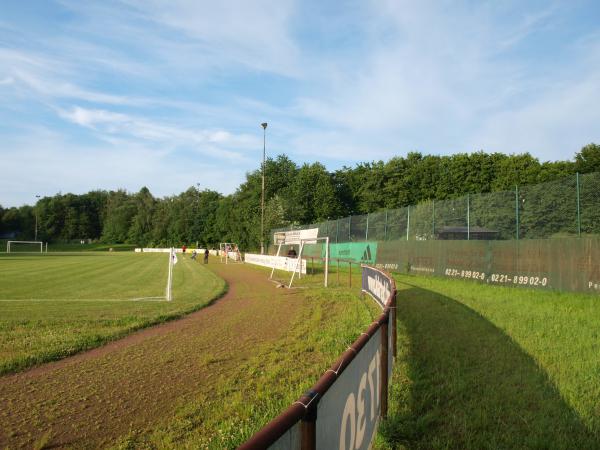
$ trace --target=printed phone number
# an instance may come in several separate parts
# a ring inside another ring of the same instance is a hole
[[[548,283],[548,279],[545,277],[520,275],[490,274],[489,282],[496,283],[532,286],[540,286],[545,287]],[[444,273],[446,276],[460,278],[481,280],[482,281],[486,279],[486,275],[484,272],[447,268]]]
[[[447,268],[444,272],[446,276],[463,278],[485,280],[485,273],[483,272],[466,270],[462,270]]]
[[[539,286],[545,287],[548,283],[548,279],[546,277],[532,276],[513,275],[497,274],[491,274],[490,281],[494,283],[501,283],[518,285]]]

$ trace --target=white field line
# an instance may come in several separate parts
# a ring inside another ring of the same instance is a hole
[[[138,298],[116,299],[79,299],[75,298],[71,299],[67,298],[50,299],[36,298],[12,299],[0,299],[0,302],[27,302],[31,301],[36,302],[116,302],[139,301],[157,301],[161,300],[165,301],[165,296],[159,297],[144,297]]]

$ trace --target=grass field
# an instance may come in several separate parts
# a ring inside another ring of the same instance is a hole
[[[428,277],[398,276],[399,358],[394,374],[390,418],[385,424],[379,442],[380,448],[469,448],[473,449],[496,448],[600,448],[600,297],[581,294],[544,292],[476,284],[472,282]]]
[[[181,315],[204,306],[226,289],[223,281],[188,258],[180,258],[174,270],[173,289],[174,302],[163,301],[165,291],[168,260],[168,254],[137,254],[124,253],[0,254],[0,374],[21,370],[36,364],[61,358],[79,351],[95,347],[137,329]]]
[[[79,243],[58,243],[52,242],[48,244],[48,252],[75,252],[98,251],[102,252],[107,251],[111,248],[115,251],[132,251],[137,246],[129,244],[109,244],[96,242],[83,244]],[[12,247],[11,253],[32,252],[39,253],[40,248],[38,244],[17,244]],[[0,239],[0,253],[6,252],[8,239]],[[42,248],[46,249],[45,242]]]
[[[213,395],[200,397],[180,407],[174,416],[149,432],[129,434],[114,447],[119,449],[194,448],[220,449],[236,448],[292,403],[316,382],[323,373],[372,322],[382,312],[369,297],[360,297],[360,289],[314,287],[322,281],[321,277],[306,277],[298,284],[315,288],[297,290],[295,295],[301,296],[304,306],[274,346],[272,341],[254,346],[250,357],[230,373],[210,381],[213,388]],[[266,278],[271,270],[254,266],[252,269]],[[271,290],[282,292],[289,291],[267,286]]]
[[[489,286],[461,280],[397,275],[399,356],[394,371],[388,420],[383,423],[375,448],[384,449],[408,448],[415,449],[446,448],[466,449],[505,448],[600,448],[600,300],[598,296]],[[173,415],[150,428],[131,432],[116,443],[116,448],[231,448],[238,445],[306,391],[379,312],[369,297],[359,298],[359,271],[353,272],[350,290],[348,269],[343,269],[338,286],[335,268],[330,279],[333,288],[297,289],[297,309],[289,325],[274,343],[258,341],[226,372],[217,371],[228,359],[210,359],[203,363],[220,373],[202,382],[210,385],[210,395],[198,394],[181,403]],[[125,289],[110,291],[110,263],[118,266],[118,284],[127,285],[126,279],[140,277],[143,295],[162,294],[165,276],[151,275],[148,266],[165,264],[164,255],[81,254],[68,279],[86,279],[85,258],[98,258],[99,278],[95,289],[81,289],[82,300],[26,300],[18,298],[43,287],[30,279],[28,288],[6,287],[6,282],[19,274],[8,275],[7,269],[16,270],[21,257],[33,273],[60,273],[60,256],[0,256],[0,299],[14,297],[17,301],[0,302],[0,351],[34,341],[38,351],[48,347],[54,335],[65,352],[65,335],[75,340],[85,328],[124,333],[131,324],[155,321],[201,304],[195,294],[185,295],[191,280],[208,276],[202,268],[185,259],[176,272],[174,303],[118,300]],[[269,302],[253,299],[253,306],[262,317],[270,312]],[[318,285],[322,280],[321,275],[304,279],[298,285]],[[3,370],[14,370],[36,362],[27,360]],[[92,347],[99,332],[85,333]],[[258,278],[266,276],[268,269],[254,268]],[[175,307],[178,302],[182,308],[172,311],[152,309]],[[77,330],[66,325],[71,320],[79,324]],[[243,320],[244,310],[230,320]],[[30,315],[21,326],[23,311]],[[34,271],[34,261],[43,263]],[[223,287],[216,282],[214,293]],[[99,291],[106,300],[97,300]]]

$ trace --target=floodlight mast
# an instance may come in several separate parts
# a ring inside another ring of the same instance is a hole
[[[263,147],[262,170],[262,179],[261,202],[261,236],[260,240],[261,244],[261,255],[265,253],[264,250],[264,214],[265,192],[265,165],[266,143],[266,134],[267,122],[265,122],[260,125],[263,127]]]
[[[38,221],[38,213],[37,204],[38,200],[36,200],[35,211],[35,226],[34,241],[37,241]],[[38,195],[35,195],[36,199],[38,199],[42,196]]]

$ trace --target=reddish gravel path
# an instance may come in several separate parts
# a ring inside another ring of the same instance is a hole
[[[46,443],[46,448],[96,448],[108,445],[131,430],[147,428],[170,416],[178,404],[187,397],[210,393],[215,380],[230,377],[230,371],[250,356],[254,345],[276,340],[300,311],[302,296],[290,294],[287,290],[275,289],[263,273],[245,265],[233,264],[228,265],[214,264],[209,267],[228,282],[229,290],[225,296],[210,306],[181,319],[144,330],[100,348],[18,374],[0,377],[0,448],[31,448],[37,443]]]

